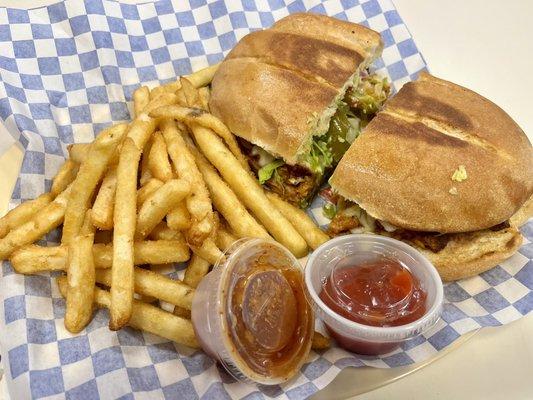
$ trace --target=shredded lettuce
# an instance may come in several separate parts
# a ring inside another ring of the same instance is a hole
[[[366,124],[372,116],[380,110],[383,104],[387,99],[390,92],[390,85],[386,77],[381,77],[377,74],[373,73],[363,77],[362,76],[358,86],[350,89],[346,94],[345,100],[354,110],[359,118]]]
[[[284,160],[278,159],[269,163],[262,167],[258,170],[258,179],[261,185],[262,184],[263,184],[271,178],[278,168],[284,164]]]
[[[312,172],[320,174],[324,174],[325,170],[332,165],[333,161],[333,156],[332,151],[329,145],[330,139],[327,134],[322,136],[314,138],[312,142],[310,151],[303,157],[303,161],[308,165]]]

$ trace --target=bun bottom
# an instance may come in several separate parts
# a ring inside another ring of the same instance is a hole
[[[494,267],[514,254],[521,245],[523,241],[523,237],[515,227],[509,227],[498,231],[486,230],[451,235],[450,239],[446,245],[442,250],[435,252],[425,249],[417,249],[430,260],[437,269],[443,281],[453,281],[477,275]]]

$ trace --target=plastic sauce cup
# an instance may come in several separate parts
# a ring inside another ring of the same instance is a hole
[[[402,342],[417,336],[435,324],[439,318],[442,310],[443,296],[443,285],[437,270],[422,254],[412,247],[400,241],[382,236],[367,234],[353,234],[335,238],[325,243],[313,252],[308,260],[305,272],[305,283],[316,314],[324,322],[330,333],[340,346],[348,350],[359,354],[376,355],[389,353],[399,347]],[[412,322],[404,325],[383,327],[366,325],[352,321],[335,312],[326,305],[320,297],[324,284],[334,268],[340,263],[361,264],[370,264],[382,260],[393,260],[398,262],[420,281],[421,288],[426,292],[425,312],[423,316]]]
[[[309,354],[314,330],[314,312],[307,299],[302,269],[297,259],[285,248],[274,241],[259,239],[241,239],[227,249],[225,255],[203,279],[196,290],[192,306],[192,321],[196,335],[204,351],[221,363],[232,376],[241,381],[272,385],[287,381],[297,373]]]

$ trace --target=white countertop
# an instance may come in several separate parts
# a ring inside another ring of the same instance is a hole
[[[519,0],[498,1],[494,0],[423,0],[393,0],[433,74],[471,88],[496,103],[512,116],[533,142],[533,103],[529,97],[533,90],[533,22],[533,1]],[[332,400],[349,397],[356,393],[365,393],[351,398],[356,400],[387,399],[478,399],[533,399],[533,313],[527,317],[504,327],[484,329],[424,368],[418,365],[386,370],[363,368],[346,370],[316,398]],[[0,157],[0,166],[11,166],[9,171],[0,167],[0,216],[4,213],[12,186],[19,171],[13,165],[21,165],[21,151],[13,149]],[[17,7],[34,7],[56,2],[53,0],[16,0]],[[0,6],[14,6],[13,0],[0,0]],[[0,387],[0,400],[4,397]]]

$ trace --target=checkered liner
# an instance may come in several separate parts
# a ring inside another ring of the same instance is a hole
[[[426,66],[400,17],[389,0],[295,1],[286,0],[252,1],[163,1],[132,6],[109,0],[87,0],[83,3],[71,0],[31,11],[0,8],[0,115],[9,132],[26,150],[19,179],[16,184],[11,205],[36,196],[49,188],[51,179],[63,161],[68,143],[90,141],[102,128],[112,123],[130,119],[131,94],[140,84],[155,85],[220,61],[242,36],[253,30],[263,28],[292,12],[313,11],[364,24],[381,33],[386,47],[375,67],[392,79],[396,90]],[[151,398],[185,399],[206,398],[306,398],[329,383],[346,366],[393,367],[427,359],[466,332],[483,326],[509,323],[533,309],[533,245],[527,240],[520,252],[498,267],[477,277],[445,286],[446,303],[442,320],[428,333],[406,343],[392,355],[378,358],[361,358],[337,348],[321,353],[313,353],[297,378],[287,385],[268,387],[244,385],[230,377],[202,352],[179,346],[153,335],[127,329],[117,332],[108,331],[106,311],[99,311],[86,330],[73,337],[63,326],[64,302],[49,275],[23,276],[14,273],[9,263],[3,263],[0,285],[0,346],[12,398]],[[326,224],[317,198],[311,212],[320,224]],[[60,235],[54,231],[41,244],[56,244]],[[526,237],[533,238],[533,222],[522,229]]]

